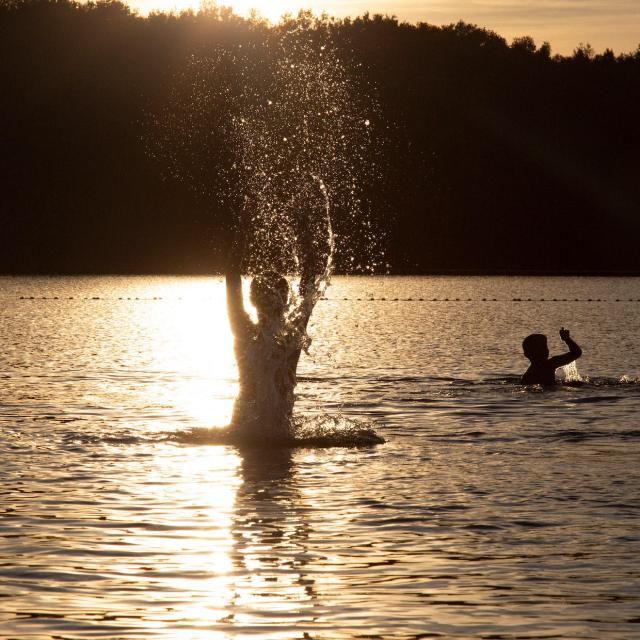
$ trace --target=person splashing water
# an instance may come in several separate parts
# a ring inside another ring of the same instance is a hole
[[[226,272],[228,310],[239,374],[239,391],[229,428],[201,434],[206,440],[250,445],[268,440],[288,446],[367,446],[384,442],[369,423],[338,414],[293,415],[297,362],[309,343],[306,328],[314,307],[328,281],[334,250],[332,222],[336,222],[336,254],[342,269],[373,272],[384,264],[380,234],[370,210],[366,184],[379,184],[378,145],[383,141],[377,103],[359,63],[351,65],[342,51],[334,47],[329,32],[304,13],[273,30],[255,29],[247,42],[217,47],[204,55],[192,57],[175,76],[166,101],[152,114],[155,134],[148,152],[163,162],[167,176],[187,183],[206,209],[223,214],[217,222],[220,228],[233,218],[241,232],[236,238]],[[242,272],[255,274],[250,294],[258,316],[255,323],[242,305]],[[299,277],[298,285],[291,287],[285,273]],[[329,195],[332,209],[340,213],[333,221],[329,219]]]
[[[293,295],[288,280],[276,271],[265,271],[254,276],[250,289],[250,299],[256,310],[257,322],[253,321],[244,308],[241,277],[245,238],[237,235],[232,249],[226,274],[227,306],[239,376],[239,393],[234,405],[230,431],[242,439],[280,441],[291,440],[294,436],[293,420],[294,390],[297,383],[296,370],[301,353],[310,343],[306,330],[312,311],[328,280],[330,270],[333,242],[327,193],[321,180],[314,178],[311,184],[305,185],[296,200],[289,205],[303,208],[297,217],[300,222],[296,231],[300,277],[297,295]]]
[[[542,334],[532,334],[526,337],[522,344],[524,354],[532,363],[522,377],[522,385],[537,385],[551,386],[556,384],[555,371],[561,367],[566,367],[582,356],[582,350],[570,336],[569,330],[562,327],[560,331],[560,338],[569,346],[569,352],[549,358],[549,352],[546,335]]]

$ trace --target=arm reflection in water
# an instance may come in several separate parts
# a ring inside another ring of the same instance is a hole
[[[253,322],[244,307],[241,278],[245,236],[237,235],[232,248],[226,274],[227,303],[229,320],[234,339],[234,349],[239,375],[239,393],[235,402],[231,426],[232,432],[242,439],[254,442],[265,441],[290,441],[294,436],[292,419],[297,366],[302,351],[309,343],[306,329],[314,307],[320,296],[329,276],[332,248],[332,237],[327,194],[321,182],[315,179],[303,189],[290,206],[296,207],[296,221],[297,259],[300,270],[300,280],[297,296],[293,296],[287,278],[273,271],[264,271],[254,276],[250,288],[250,299],[256,310],[258,322]]]

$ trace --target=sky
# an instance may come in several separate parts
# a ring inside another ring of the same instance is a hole
[[[510,41],[515,36],[531,35],[539,46],[544,41],[550,42],[554,53],[569,54],[581,43],[590,43],[598,53],[609,47],[617,53],[634,51],[640,44],[640,0],[424,0],[418,1],[396,0],[226,0],[218,3],[233,7],[238,13],[245,14],[252,7],[273,21],[286,11],[296,12],[299,7],[309,8],[318,13],[324,11],[338,17],[361,15],[366,12],[396,15],[399,19],[414,22],[422,21],[440,25],[463,20],[495,31]],[[179,11],[186,8],[198,8],[200,0],[129,0],[130,5],[142,13],[154,9]]]

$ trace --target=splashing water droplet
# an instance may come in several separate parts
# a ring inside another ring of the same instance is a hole
[[[576,363],[575,361],[565,366],[564,365],[563,370],[564,380],[566,383],[577,382],[582,382],[582,378],[578,372]]]
[[[329,282],[335,249],[343,264],[367,273],[379,261],[363,191],[375,175],[369,119],[364,116],[376,108],[362,83],[326,42],[318,54],[316,33],[309,29],[281,27],[256,37],[252,47],[218,50],[200,58],[193,57],[182,73],[160,118],[157,139],[171,169],[208,201],[233,214],[235,224],[247,234],[248,254],[244,265],[253,273],[277,272],[304,275],[288,305],[283,324],[262,341],[264,327],[257,326],[256,342],[250,351],[252,374],[269,393],[255,394],[247,404],[239,400],[237,414],[253,424],[279,424],[281,437],[283,425],[291,425],[295,368],[284,376],[277,365],[310,344],[301,317],[308,317]]]

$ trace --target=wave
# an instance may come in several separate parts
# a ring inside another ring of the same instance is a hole
[[[330,448],[335,447],[354,448],[375,446],[387,442],[374,430],[374,423],[350,418],[340,415],[320,415],[316,416],[294,417],[291,437],[271,438],[255,438],[242,433],[237,433],[232,427],[214,428],[196,428],[163,434],[165,440],[188,445],[229,445],[241,448]]]
[[[87,433],[67,430],[60,434],[60,440],[63,447],[68,450],[92,450],[94,446],[101,445],[123,446],[152,445],[164,443],[172,443],[184,445],[223,445],[232,446],[242,449],[255,449],[330,448],[335,447],[350,448],[369,447],[386,443],[385,439],[376,432],[377,424],[371,421],[359,420],[342,415],[317,414],[319,415],[294,416],[290,437],[262,438],[238,432],[233,426],[221,427],[198,427],[150,433],[140,433],[124,430],[113,433]]]
[[[636,440],[640,438],[640,430],[635,429],[615,430],[597,430],[583,431],[572,429],[568,430],[563,430],[537,435],[539,439],[556,441],[571,442],[579,442],[596,439],[604,439],[619,438],[625,440]]]
[[[640,378],[624,375],[618,378],[601,376],[599,377],[584,377],[578,381],[563,381],[561,379],[555,387],[547,387],[548,390],[568,388],[619,388],[640,387]],[[538,385],[522,385],[520,376],[503,376],[505,377],[487,378],[481,381],[480,384],[493,385],[513,385],[524,388],[542,388]],[[478,384],[477,380],[475,383],[468,381],[472,384]]]
[[[445,376],[421,375],[360,375],[339,375],[299,375],[297,378],[299,383],[330,383],[338,381],[351,381],[371,384],[384,383],[398,384],[403,383],[411,383],[453,386],[467,386],[471,387],[486,386],[515,386],[525,388],[532,388],[538,385],[521,385],[521,375],[504,374],[483,378],[469,378]],[[616,377],[596,376],[592,377],[584,376],[580,381],[567,381],[559,380],[555,388],[574,387],[627,387],[640,386],[640,378],[627,375]]]
[[[622,396],[604,395],[602,396],[592,396],[576,398],[573,398],[567,401],[572,404],[584,404],[605,403],[614,402],[622,399]]]

